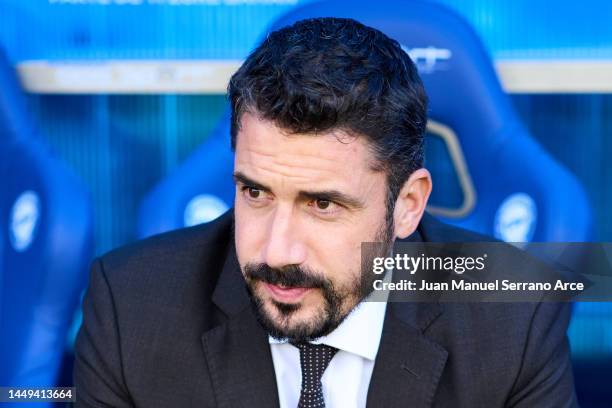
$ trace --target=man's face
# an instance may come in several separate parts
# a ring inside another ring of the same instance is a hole
[[[256,115],[245,113],[241,119],[241,127],[237,137],[234,174],[236,181],[235,216],[235,235],[238,259],[260,321],[272,336],[302,341],[322,336],[332,331],[363,297],[371,287],[361,275],[361,242],[390,241],[392,237],[391,226],[386,223],[386,178],[384,173],[371,170],[373,157],[363,137],[352,137],[340,131],[311,135],[287,134],[271,122],[259,119]]]

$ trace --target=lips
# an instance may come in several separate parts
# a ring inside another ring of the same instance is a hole
[[[293,303],[298,301],[302,299],[308,291],[309,291],[313,288],[303,287],[286,287],[263,282],[263,284],[274,299],[280,302],[289,303]]]

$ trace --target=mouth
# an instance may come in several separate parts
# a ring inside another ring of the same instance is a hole
[[[278,302],[285,303],[294,303],[298,302],[303,299],[308,292],[314,288],[306,287],[289,287],[267,283],[263,281],[263,285],[274,300]]]

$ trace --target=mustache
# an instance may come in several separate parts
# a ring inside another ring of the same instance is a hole
[[[280,268],[273,268],[264,263],[255,264],[250,262],[244,266],[244,272],[246,277],[251,280],[256,280],[275,285],[290,287],[319,288],[327,288],[330,284],[325,278],[308,268],[296,265],[290,265]]]

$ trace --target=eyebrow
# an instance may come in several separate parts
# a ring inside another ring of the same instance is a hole
[[[250,187],[268,192],[272,192],[270,188],[256,181],[251,179],[242,173],[238,171],[236,171],[233,175],[234,182],[237,184],[239,183],[250,186]]]
[[[336,190],[326,190],[322,191],[300,191],[297,196],[306,200],[319,200],[335,202],[347,207],[355,209],[360,209],[364,207],[364,203],[359,199],[338,191]]]
[[[307,191],[302,190],[298,192],[298,198],[306,200],[316,200],[331,201],[355,209],[362,209],[365,205],[362,200],[344,193],[337,190]],[[242,173],[237,171],[233,176],[235,183],[240,183],[256,189],[268,192],[272,192],[270,188],[248,177]]]

